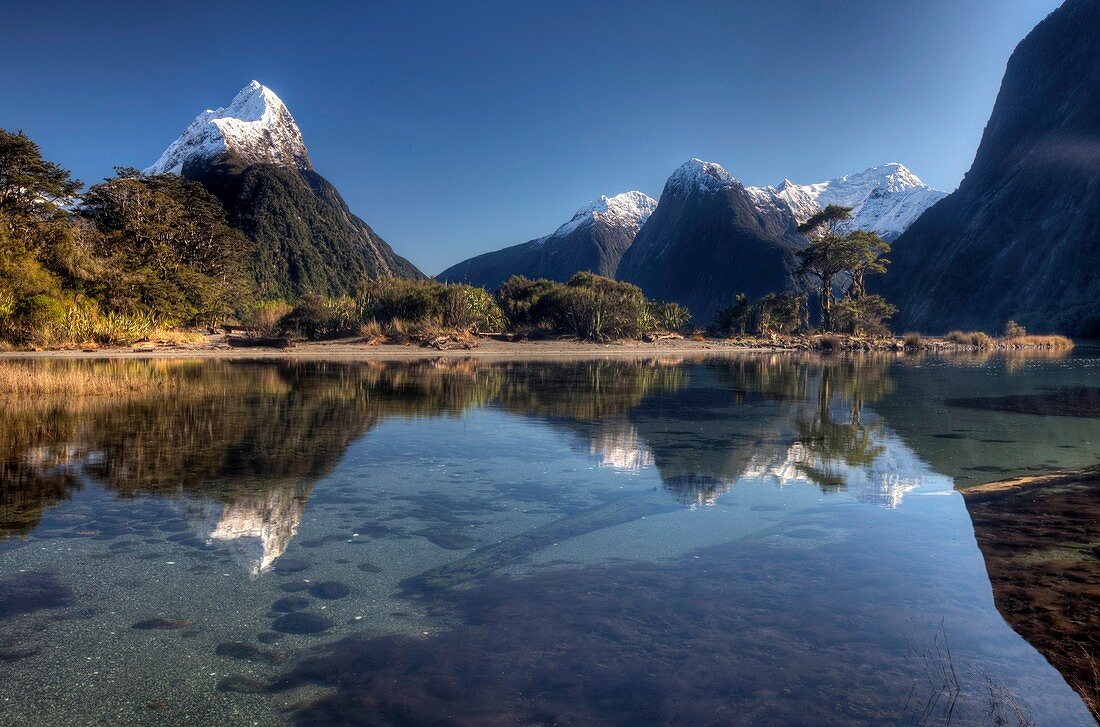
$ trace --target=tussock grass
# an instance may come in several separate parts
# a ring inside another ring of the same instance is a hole
[[[1065,336],[1059,335],[1023,335],[1008,340],[1009,345],[1013,346],[1051,349],[1058,350],[1067,350],[1073,348],[1074,344],[1072,340]]]

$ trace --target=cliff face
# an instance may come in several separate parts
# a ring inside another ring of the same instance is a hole
[[[1054,331],[1090,337],[1100,335],[1100,176],[1100,0],[1068,0],[1021,41],[1009,61],[1002,85],[972,166],[957,190],[931,208],[895,242],[890,273],[877,283],[882,292],[901,309],[893,327],[937,333],[956,328],[999,330],[1011,318],[1036,331]]]

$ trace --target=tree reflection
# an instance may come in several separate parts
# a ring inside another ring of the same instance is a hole
[[[187,511],[209,540],[257,540],[248,557],[261,570],[269,567],[293,535],[315,482],[333,471],[351,443],[388,418],[453,417],[472,408],[490,407],[543,421],[573,438],[602,465],[635,472],[654,465],[667,489],[685,504],[712,503],[768,452],[786,451],[794,440],[806,455],[800,460],[803,476],[827,487],[840,486],[829,463],[864,466],[880,454],[875,425],[864,425],[862,407],[890,390],[885,361],[830,361],[810,356],[774,355],[719,359],[664,358],[541,362],[489,362],[470,359],[364,363],[289,361],[270,363],[221,361],[14,362],[0,365],[0,380],[12,380],[33,372],[34,377],[132,383],[118,391],[80,395],[60,389],[11,397],[0,415],[0,536],[30,532],[47,510],[90,479],[124,496],[163,495],[194,503]]]

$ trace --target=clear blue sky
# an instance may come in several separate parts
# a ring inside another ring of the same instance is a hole
[[[589,199],[636,188],[657,197],[669,172],[692,155],[719,162],[746,184],[817,181],[888,161],[902,161],[932,186],[951,191],[969,167],[1012,48],[1059,0],[739,0],[735,2],[507,2],[51,3],[6,2],[0,38],[0,127],[26,130],[48,155],[88,183],[109,175],[114,165],[146,166],[204,108],[222,106],[253,77],[277,91],[296,117],[317,169],[339,188],[349,204],[402,254],[433,275],[461,258],[549,233]]]

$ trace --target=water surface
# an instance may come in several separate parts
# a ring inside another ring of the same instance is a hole
[[[616,724],[1092,723],[1079,698],[1051,665],[1000,618],[966,508],[953,486],[1097,463],[1100,422],[1093,416],[1025,410],[1002,399],[1089,387],[1098,361],[1086,351],[1061,360],[825,358],[768,355],[696,359],[497,363],[470,361],[399,363],[269,362],[36,362],[29,365],[146,376],[158,384],[102,397],[14,397],[0,414],[0,721],[6,724],[323,723]]]

